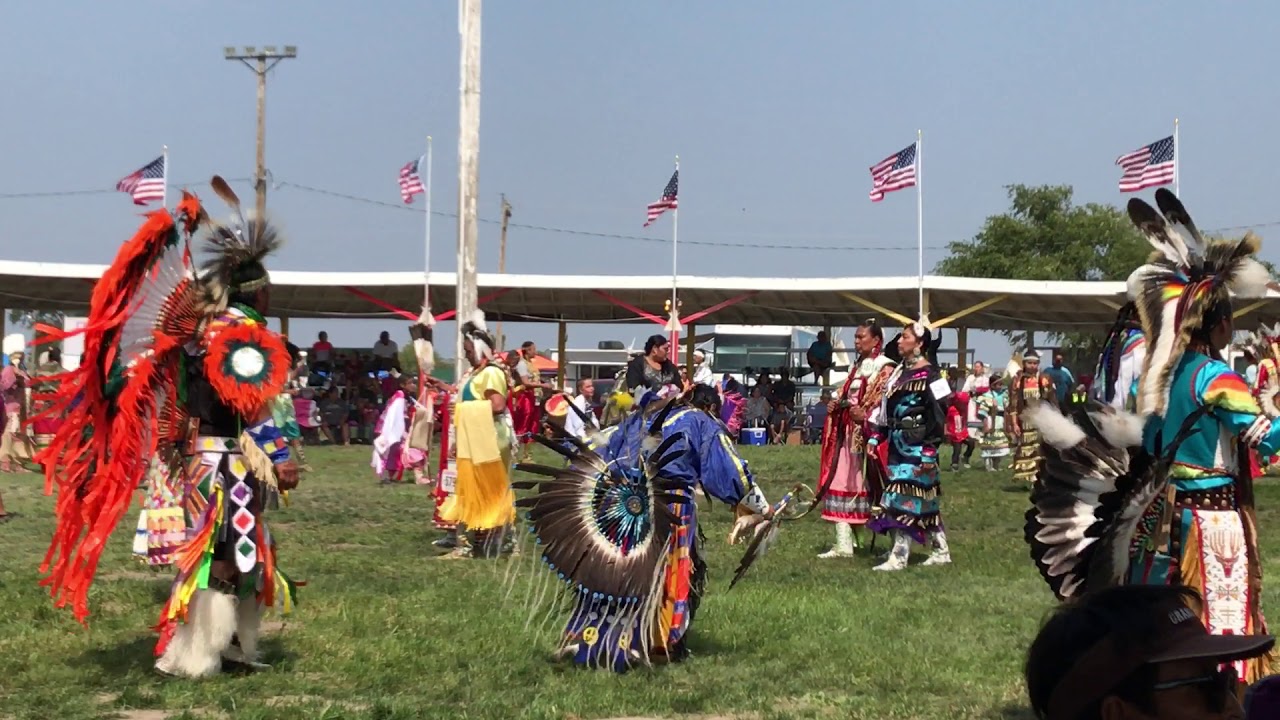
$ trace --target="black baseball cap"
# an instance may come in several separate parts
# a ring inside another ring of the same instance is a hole
[[[1182,602],[1172,598],[1168,603],[1153,608],[1156,624],[1145,642],[1122,648],[1113,635],[1106,636],[1080,657],[1053,690],[1049,700],[1047,717],[1051,720],[1074,720],[1080,712],[1109,694],[1127,677],[1145,665],[1184,660],[1205,659],[1223,663],[1258,657],[1269,652],[1276,645],[1273,635],[1211,635],[1195,611]]]

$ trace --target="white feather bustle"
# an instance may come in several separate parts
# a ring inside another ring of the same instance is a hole
[[[1047,404],[1043,403],[1029,410],[1030,418],[1034,425],[1039,430],[1042,440],[1056,448],[1063,450],[1073,447],[1083,441],[1086,436],[1084,432],[1068,418],[1063,415],[1055,408]]]

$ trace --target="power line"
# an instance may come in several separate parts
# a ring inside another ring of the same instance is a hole
[[[772,249],[828,251],[915,251],[915,246],[798,245],[778,243],[744,243],[691,240],[681,240],[681,244],[714,247],[745,249]],[[577,236],[667,244],[670,240],[662,238],[611,233],[511,222],[508,227]],[[410,206],[323,189],[291,182],[280,181],[278,187],[290,187],[304,191],[376,206],[417,213],[425,211]],[[448,218],[456,218],[457,214],[452,212],[432,210],[432,215]],[[501,224],[501,220],[481,217],[480,222],[488,224]],[[926,246],[925,250],[946,250],[948,246]]]
[[[681,244],[736,249],[770,249],[839,252],[866,251],[915,251],[916,246],[812,245],[801,245],[778,243],[723,242],[702,240],[684,240]],[[508,227],[575,236],[665,244],[670,241],[662,238],[592,231],[511,222]],[[305,192],[339,198],[349,201],[402,211],[421,213],[422,209],[401,204],[364,197],[286,181],[278,181],[276,188],[292,188]],[[0,193],[0,200],[93,195],[120,192],[114,188],[15,193]],[[1207,229],[1202,232],[1208,234],[1222,234],[1244,230],[1280,226],[1280,220]],[[169,188],[180,189],[189,188],[201,183],[168,183]],[[433,210],[431,215],[454,219],[457,213]],[[925,246],[925,250],[933,251],[949,250],[950,245]],[[502,220],[482,217],[480,223],[499,225]],[[228,182],[251,182],[253,177],[239,177]]]
[[[110,188],[35,192],[15,193],[0,193],[0,199],[15,199],[91,195],[113,193],[121,193],[117,188]],[[189,182],[187,183],[168,183],[166,187],[174,189],[186,189],[202,183],[198,182]],[[227,182],[247,182],[253,178],[231,178]]]

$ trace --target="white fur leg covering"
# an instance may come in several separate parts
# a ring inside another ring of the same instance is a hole
[[[258,663],[258,644],[261,620],[261,607],[255,598],[248,597],[240,600],[237,610],[237,617],[236,634],[244,661],[251,663]]]
[[[237,600],[232,596],[212,590],[199,590],[192,599],[188,612],[187,622],[179,626],[164,653],[156,664],[157,669],[169,674],[193,678],[209,677],[218,674],[221,668],[223,651],[229,646],[237,624]]]

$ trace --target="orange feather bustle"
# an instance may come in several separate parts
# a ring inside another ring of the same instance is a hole
[[[176,229],[173,217],[165,210],[149,213],[139,231],[122,246],[112,264],[95,284],[85,327],[71,331],[45,326],[38,327],[42,343],[58,342],[78,334],[85,338],[80,368],[46,378],[58,387],[40,416],[62,418],[63,424],[49,445],[36,458],[45,468],[45,493],[50,494],[57,485],[55,533],[40,569],[57,607],[71,605],[76,619],[84,624],[89,614],[87,594],[106,543],[125,513],[156,449],[158,422],[162,408],[175,406],[180,338],[156,331],[149,351],[132,362],[115,397],[107,398],[111,369],[119,353],[121,331],[135,309],[136,293],[154,278],[156,261],[165,253]],[[178,208],[188,224],[203,213],[195,197],[186,193]]]

